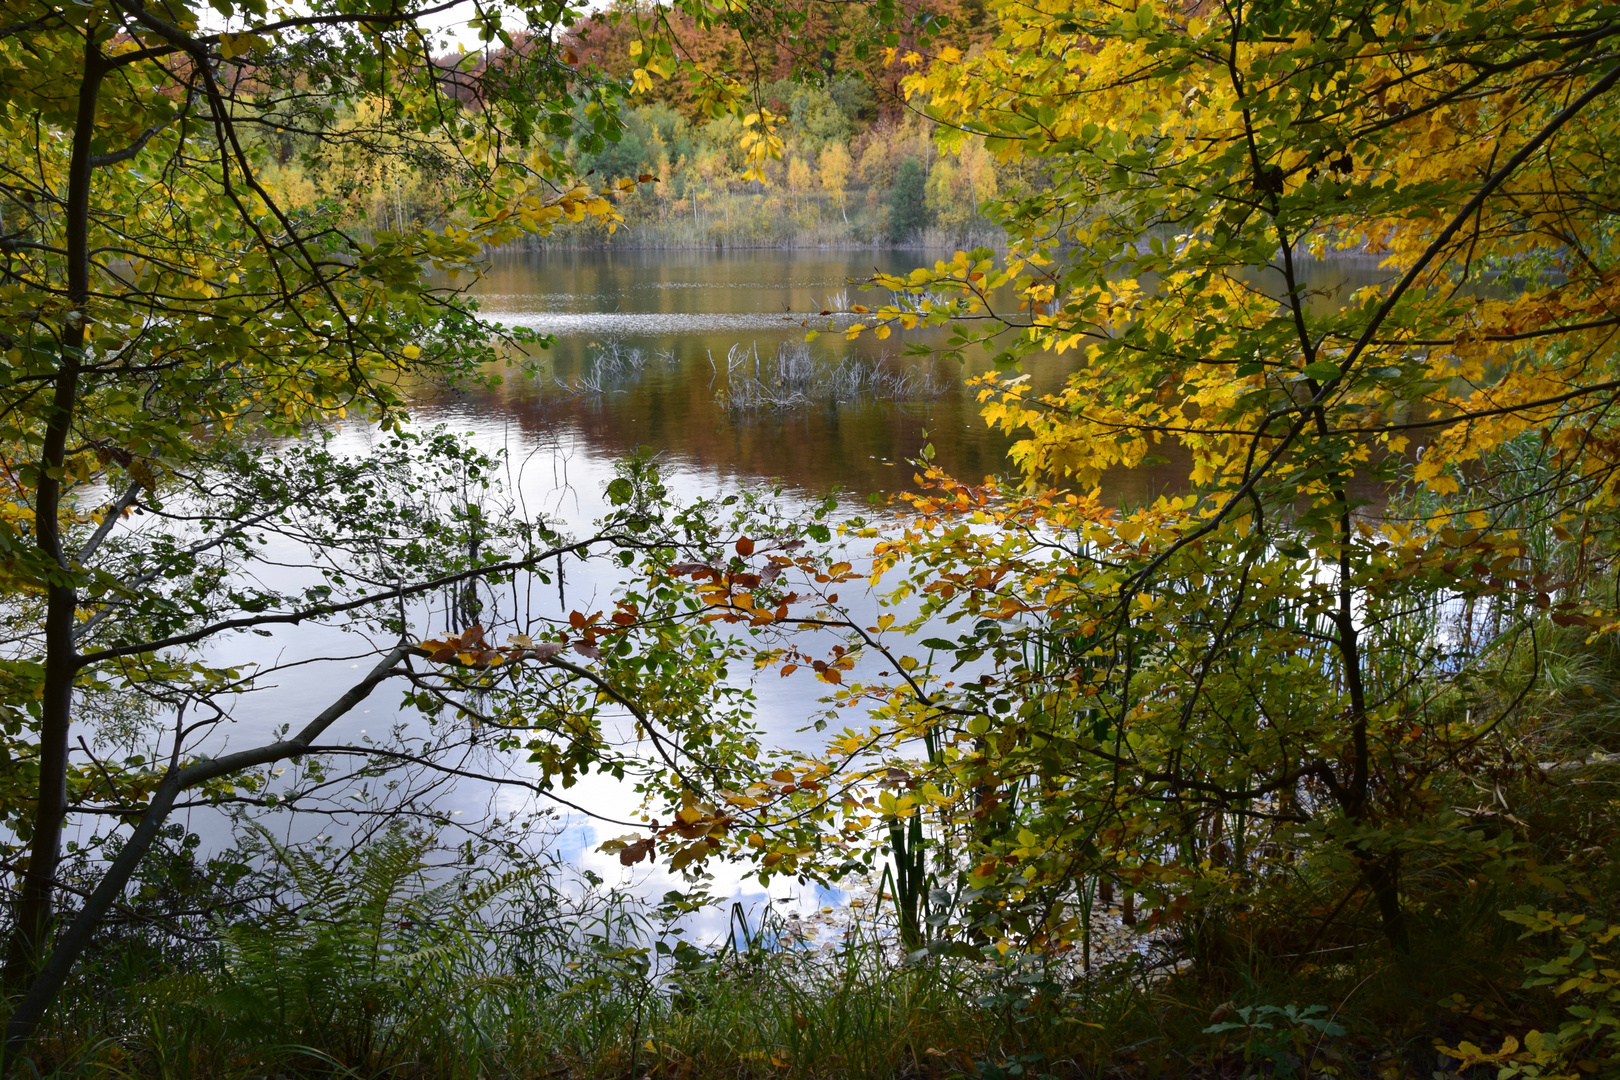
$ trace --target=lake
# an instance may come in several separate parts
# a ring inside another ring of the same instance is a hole
[[[852,513],[865,508],[866,496],[910,486],[913,470],[906,462],[932,441],[940,465],[959,476],[976,478],[1003,470],[1007,439],[985,428],[958,364],[899,356],[909,340],[938,345],[944,331],[851,341],[830,333],[809,347],[811,360],[822,369],[859,361],[928,387],[897,400],[813,392],[795,408],[733,407],[736,387],[726,356],[770,357],[802,346],[805,321],[825,309],[886,303],[887,293],[855,291],[873,272],[902,273],[936,254],[904,251],[740,252],[606,251],[496,254],[488,275],[472,287],[487,320],[552,335],[540,378],[512,377],[493,390],[423,393],[413,411],[420,425],[444,424],[484,448],[505,451],[511,467],[507,480],[528,513],[542,512],[579,534],[605,509],[601,494],[618,458],[640,448],[660,455],[671,490],[685,499],[780,482],[791,507],[842,491]],[[238,702],[222,742],[245,745],[284,723],[298,725],[325,706],[375,661],[364,658],[366,643],[336,629],[306,626],[218,645],[210,659],[241,664],[276,654],[286,664],[312,659]],[[593,849],[601,839],[627,831],[564,808],[553,845],[583,869],[652,896],[679,884],[659,869],[629,871]],[[770,677],[758,686],[760,724],[778,744],[809,747],[818,737],[801,733],[823,687],[812,680]],[[517,815],[533,805],[530,794],[462,783],[436,791],[433,802],[462,822]],[[604,601],[614,581],[605,568],[583,565],[569,568],[566,597],[543,596],[534,615],[555,616]],[[346,719],[333,736],[381,735],[399,725],[420,731],[422,720],[397,709],[398,692],[384,688]],[[1104,493],[1120,501],[1139,502],[1179,483],[1185,470],[1171,466],[1109,475]],[[637,802],[627,785],[592,776],[566,793],[570,801],[623,821]],[[1376,269],[1358,264],[1313,264],[1313,287],[1332,290],[1377,279]],[[732,868],[717,868],[716,891],[753,904],[765,891]],[[1056,385],[1076,358],[1072,354],[1030,373],[1037,384]],[[804,908],[833,900],[780,882],[772,891]],[[196,810],[190,824],[214,842],[224,841],[222,822]],[[422,637],[458,629],[424,608]],[[344,432],[343,443],[361,453],[373,433],[363,428]],[[333,829],[340,834],[366,820],[358,811]],[[312,835],[290,824],[288,836]]]
[[[539,354],[548,373],[543,381],[512,377],[496,391],[422,397],[420,416],[487,429],[497,420],[515,452],[561,441],[575,454],[608,461],[641,447],[654,450],[685,479],[724,485],[777,479],[792,490],[818,496],[840,489],[858,497],[910,486],[909,460],[931,441],[940,465],[955,476],[975,479],[1005,470],[1009,438],[986,427],[962,378],[988,369],[983,357],[965,373],[961,364],[902,356],[908,343],[942,346],[946,331],[896,331],[887,341],[826,334],[807,348],[824,366],[849,357],[931,377],[945,392],[904,400],[819,401],[791,410],[738,411],[722,404],[727,353],[739,346],[768,358],[781,346],[801,346],[806,328],[826,326],[818,312],[860,302],[875,308],[891,298],[886,289],[857,290],[875,272],[902,274],[950,253],[897,250],[778,251],[678,251],[630,249],[495,254],[488,275],[470,288],[490,322],[552,334],[555,343]],[[1320,303],[1383,277],[1370,259],[1303,262],[1305,278]],[[1105,478],[1105,493],[1122,502],[1139,503],[1184,480],[1185,468],[1161,467],[1117,472]],[[640,352],[643,365],[635,379],[604,380],[601,393],[558,392],[586,380],[605,351]],[[1078,358],[1075,353],[1028,365],[1034,385],[1056,387]]]

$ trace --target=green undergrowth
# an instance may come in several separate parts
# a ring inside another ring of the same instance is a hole
[[[692,944],[680,926],[702,894],[646,904],[583,884],[552,862],[502,872],[433,869],[433,838],[394,831],[356,853],[285,850],[257,833],[237,853],[239,902],[207,916],[115,925],[77,981],[20,1076],[192,1078],[309,1077],[849,1077],[1496,1076],[1500,1061],[1458,1074],[1462,1061],[1436,1048],[1467,1044],[1497,1054],[1504,1037],[1558,1031],[1579,995],[1535,985],[1526,967],[1568,948],[1502,913],[1522,910],[1585,911],[1594,924],[1613,919],[1615,828],[1610,795],[1617,768],[1593,760],[1615,747],[1609,714],[1620,679],[1620,654],[1549,627],[1544,652],[1562,649],[1579,675],[1547,689],[1538,705],[1543,730],[1523,734],[1577,767],[1525,770],[1500,778],[1479,817],[1493,816],[1522,852],[1512,872],[1491,880],[1413,865],[1413,952],[1397,957],[1383,942],[1364,895],[1335,896],[1340,881],[1297,882],[1288,904],[1276,893],[1160,931],[1137,958],[1084,971],[1075,957],[998,956],[971,963],[940,948],[903,957],[895,947],[891,913],[826,927],[818,941],[778,915],[733,911],[729,939]],[[157,873],[201,910],[219,889],[219,873],[199,873],[178,836]],[[1568,1075],[1608,1072],[1598,1043],[1592,1042]]]
[[[1194,1076],[1529,1077],[1613,1075],[1614,983],[1604,928],[1620,920],[1620,815],[1614,814],[1620,751],[1620,652],[1613,640],[1547,621],[1503,663],[1501,694],[1532,686],[1514,719],[1437,784],[1434,812],[1465,818],[1486,854],[1414,852],[1403,890],[1413,927],[1411,953],[1401,957],[1385,943],[1374,908],[1352,873],[1305,865],[1176,922],[1143,912],[1139,953],[1084,969],[1075,952],[1045,957],[967,948],[941,939],[908,957],[898,950],[891,902],[826,917],[818,936],[771,912],[732,910],[728,937],[705,941],[683,929],[710,900],[702,891],[643,902],[602,888],[555,861],[443,866],[434,836],[395,829],[357,851],[286,848],[251,830],[234,851],[200,863],[193,840],[174,829],[53,1014],[21,1076],[197,1078],[338,1077],[781,1078]],[[1437,723],[1458,703],[1434,702]]]

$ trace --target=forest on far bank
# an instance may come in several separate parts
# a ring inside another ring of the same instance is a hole
[[[944,153],[935,144],[933,123],[906,104],[898,79],[907,65],[853,57],[848,46],[819,59],[821,79],[795,74],[795,56],[786,49],[744,50],[738,33],[697,32],[691,19],[677,12],[666,16],[672,38],[699,63],[728,63],[748,59],[749,93],[779,118],[783,147],[754,176],[741,144],[742,116],[706,112],[689,78],[662,79],[620,106],[622,125],[602,140],[588,123],[557,148],[577,174],[607,183],[622,178],[650,178],[613,197],[624,221],[613,234],[595,220],[563,224],[543,240],[525,241],[546,246],[779,247],[917,246],[927,248],[968,248],[1002,242],[994,222],[980,213],[981,204],[1040,182],[1038,171],[1020,162],[1001,164],[975,140]],[[296,138],[285,138],[278,166],[265,176],[292,203],[340,202],[355,225],[379,228],[444,221],[453,201],[445,180],[407,158],[384,156],[336,157],[321,154],[304,161]],[[562,36],[580,69],[623,79],[637,66],[630,52],[638,24],[654,9],[623,5],[582,19]],[[910,13],[945,19],[940,35],[967,48],[988,38],[982,5],[933,4]]]

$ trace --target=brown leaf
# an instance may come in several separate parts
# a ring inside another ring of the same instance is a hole
[[[631,866],[654,854],[655,842],[654,838],[648,837],[627,846],[620,851],[619,858],[622,865]]]
[[[747,557],[753,554],[755,547],[754,541],[745,536],[738,539],[735,544],[735,549],[738,555],[743,557]]]
[[[601,653],[598,648],[584,641],[577,641],[572,644],[572,648],[578,653],[589,658],[597,660],[601,660]]]
[[[673,564],[669,569],[670,573],[677,576],[692,576],[707,575],[713,577],[720,577],[719,572],[706,564],[691,562]]]

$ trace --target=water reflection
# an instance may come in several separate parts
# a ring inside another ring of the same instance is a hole
[[[817,403],[797,410],[738,412],[717,400],[727,350],[741,342],[766,353],[804,338],[804,321],[827,307],[882,304],[887,296],[857,293],[850,283],[877,272],[904,273],[920,259],[916,252],[783,253],[564,252],[499,256],[476,290],[489,319],[545,330],[557,339],[544,357],[550,380],[576,381],[606,341],[668,357],[606,394],[561,394],[529,379],[512,379],[491,391],[423,395],[418,420],[446,423],[485,450],[504,450],[512,469],[505,478],[526,516],[543,511],[578,536],[604,509],[601,496],[617,458],[642,447],[664,456],[668,485],[682,499],[718,496],[773,480],[787,485],[790,505],[840,489],[857,498],[909,486],[913,470],[905,462],[931,441],[941,466],[966,479],[1004,471],[1008,440],[985,426],[957,368],[939,365],[954,383],[946,392],[918,402]],[[361,658],[317,662],[239,702],[232,715],[236,744],[261,741],[280,725],[308,719],[351,683]],[[223,639],[211,645],[211,661],[243,665],[276,654],[289,663],[308,657],[348,657],[355,640],[336,627],[275,628],[268,639]],[[758,686],[758,721],[773,743],[811,748],[820,738],[802,731],[824,686],[812,681],[769,678]],[[570,565],[566,596],[542,590],[513,597],[501,610],[509,616],[565,617],[572,607],[588,610],[608,600],[616,580],[611,567]],[[526,792],[464,782],[436,796],[447,813],[465,809],[459,820],[520,814],[535,802]],[[423,721],[390,693],[378,695],[332,731],[333,738],[355,739],[403,725],[420,732]],[[616,883],[632,876],[593,846],[607,834],[579,815],[566,814],[558,845],[581,865]],[[1140,503],[1185,481],[1186,461],[1108,475],[1104,494],[1119,502]],[[886,342],[829,335],[815,345],[829,356],[889,357],[893,364],[930,363],[900,356],[907,343],[941,344],[945,333],[899,332]],[[623,821],[640,801],[629,786],[594,774],[568,793],[572,801]],[[1341,291],[1379,278],[1373,266],[1308,264],[1312,289]],[[756,902],[763,893],[733,867],[718,869],[717,892]],[[1073,356],[1032,362],[1036,386],[1057,386],[1074,362]],[[445,613],[422,610],[412,627],[422,637],[461,629]],[[677,883],[661,870],[643,871],[633,877],[635,887],[654,896]],[[373,432],[346,432],[343,448],[364,455]],[[850,596],[856,619],[877,615],[873,598]],[[343,817],[320,826],[343,831],[356,823]],[[216,752],[230,747],[233,733],[222,731]],[[223,823],[214,821],[214,842],[223,842]],[[521,774],[528,766],[515,760],[506,766]],[[190,826],[204,829],[200,809]]]
[[[827,334],[811,346],[828,364],[850,355],[896,366],[938,364],[932,375],[952,382],[947,392],[918,403],[867,401],[740,415],[720,403],[727,351],[739,344],[770,354],[781,344],[803,342],[806,324],[825,325],[818,312],[859,302],[874,307],[890,299],[886,291],[857,289],[874,272],[901,274],[934,257],[906,251],[738,252],[610,250],[500,254],[474,290],[488,319],[553,334],[555,343],[542,355],[548,381],[576,384],[592,370],[593,353],[610,344],[666,359],[643,369],[635,380],[600,394],[556,394],[529,378],[511,378],[495,391],[424,396],[420,406],[428,415],[489,422],[499,417],[527,446],[568,436],[593,454],[613,459],[643,447],[660,453],[674,466],[696,470],[726,484],[779,480],[790,489],[818,496],[838,488],[859,496],[911,486],[913,470],[905,464],[930,442],[942,467],[965,479],[1005,471],[1009,438],[986,427],[961,379],[982,369],[902,355],[908,344],[943,345],[946,330],[899,330],[886,341]],[[1313,305],[1341,304],[1350,291],[1385,277],[1373,260],[1301,261]],[[1110,474],[1103,482],[1106,496],[1133,505],[1183,484],[1187,463],[1174,459],[1168,464]],[[1078,359],[1072,354],[1033,360],[1025,366],[1035,387],[1056,388]],[[1268,273],[1258,272],[1257,283],[1280,286]]]

